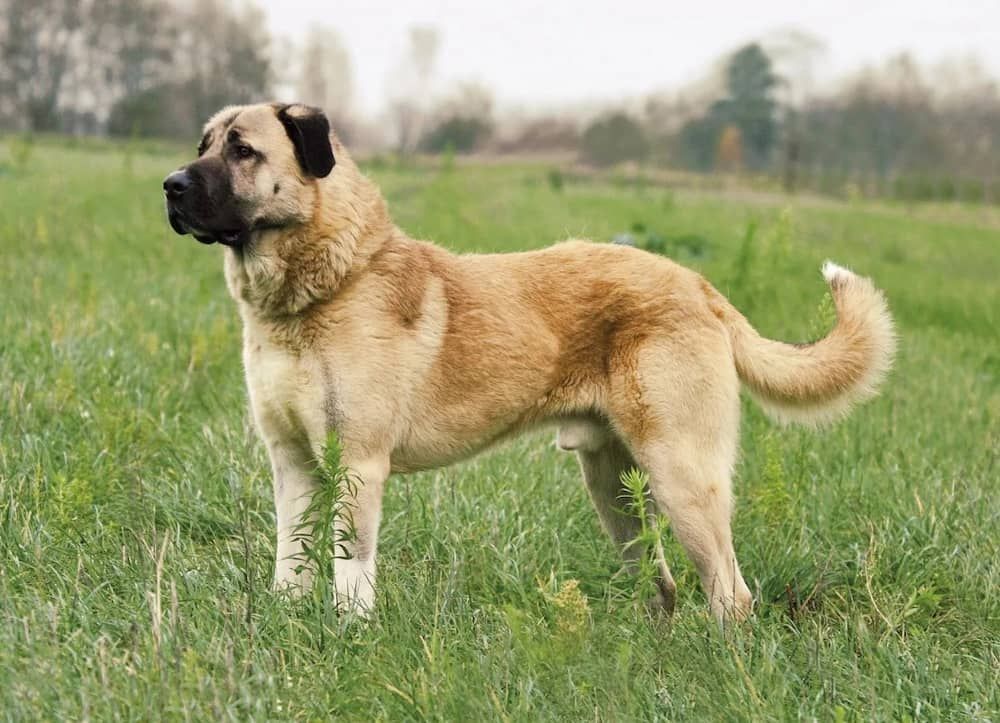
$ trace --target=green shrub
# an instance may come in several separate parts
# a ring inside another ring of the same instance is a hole
[[[587,127],[581,139],[581,155],[586,162],[593,165],[604,167],[627,161],[642,161],[648,156],[649,146],[640,124],[624,113],[618,112],[596,120]]]
[[[488,122],[480,118],[453,116],[442,121],[433,128],[425,135],[420,144],[421,151],[437,153],[450,149],[456,153],[467,153],[473,151],[489,138],[493,128]]]

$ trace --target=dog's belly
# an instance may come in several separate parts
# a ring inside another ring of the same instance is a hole
[[[400,436],[391,456],[391,465],[394,472],[409,472],[435,468],[461,461],[517,436],[540,428],[556,426],[570,430],[566,439],[573,440],[585,436],[583,430],[604,429],[606,425],[599,420],[588,415],[568,411],[565,404],[551,402],[555,394],[539,393],[514,400],[508,405],[478,403],[463,407],[451,406],[416,414]],[[576,449],[577,442],[571,442],[565,449]],[[601,434],[596,431],[591,436]]]
[[[390,461],[392,472],[405,473],[426,470],[446,466],[464,460],[508,439],[524,429],[509,425],[505,428],[494,429],[460,435],[448,433],[436,434],[432,431],[424,430],[409,436],[393,450]]]
[[[424,390],[415,394],[391,457],[392,470],[402,472],[435,468],[466,459],[484,450],[539,427],[568,426],[573,428],[566,440],[582,436],[577,427],[589,427],[590,412],[598,406],[600,378],[577,380],[573,383],[551,385],[553,366],[548,348],[538,353],[527,354],[515,364],[508,366],[484,362],[481,356],[478,362],[437,378],[451,383],[435,385],[433,394]]]
[[[451,437],[434,440],[427,439],[422,446],[411,445],[394,450],[391,460],[392,472],[405,473],[433,469],[462,461],[522,434],[548,427],[557,427],[556,446],[565,451],[595,451],[604,446],[613,435],[606,422],[595,416],[554,416],[521,426],[513,425],[498,433],[457,440]]]

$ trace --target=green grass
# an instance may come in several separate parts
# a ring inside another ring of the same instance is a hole
[[[159,180],[184,157],[156,148],[72,147],[43,143],[29,150],[0,146],[0,719],[91,719],[776,720],[997,720],[1000,655],[1000,468],[1000,231],[969,208],[946,216],[898,207],[794,202],[788,208],[760,202],[594,182],[551,189],[548,168],[525,166],[458,167],[446,172],[380,166],[373,170],[404,229],[461,251],[535,248],[572,235],[605,240],[636,225],[727,292],[765,334],[795,340],[817,334],[829,317],[818,267],[827,256],[875,278],[886,291],[902,332],[898,362],[883,395],[826,433],[775,428],[747,402],[737,480],[736,549],[759,606],[751,623],[723,635],[710,619],[693,570],[669,535],[666,550],[680,588],[677,614],[671,623],[647,619],[590,507],[573,459],[537,435],[455,467],[389,481],[380,550],[377,610],[371,623],[339,618],[319,604],[286,602],[268,592],[273,551],[273,514],[267,461],[248,424],[236,311],[224,288],[220,251],[171,234],[161,207]]]

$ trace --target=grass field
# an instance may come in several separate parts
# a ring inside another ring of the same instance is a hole
[[[400,226],[460,251],[526,249],[574,235],[604,240],[626,230],[708,275],[766,335],[798,341],[819,335],[831,320],[818,267],[827,256],[873,277],[886,291],[902,334],[898,362],[882,396],[826,432],[776,428],[746,402],[734,529],[737,552],[758,604],[752,622],[722,634],[710,618],[693,569],[668,534],[666,551],[679,585],[678,612],[671,623],[648,619],[590,507],[573,458],[554,449],[550,435],[533,436],[459,466],[389,481],[384,518],[376,615],[368,624],[344,618],[312,600],[291,604],[270,594],[273,516],[268,466],[248,422],[236,311],[223,286],[221,250],[171,234],[162,211],[160,180],[185,158],[174,151],[49,145],[0,148],[0,715],[2,719],[706,720],[998,720],[1000,653],[1000,225],[974,208],[905,208],[689,194],[642,185],[558,183],[543,166],[372,167]]]

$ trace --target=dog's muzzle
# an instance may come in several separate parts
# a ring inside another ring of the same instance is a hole
[[[220,243],[229,246],[240,246],[246,241],[249,234],[248,229],[236,228],[214,230],[202,228],[184,213],[185,197],[191,194],[195,186],[195,180],[190,172],[185,168],[173,172],[164,179],[163,186],[166,202],[168,220],[172,229],[179,235],[192,234],[200,242],[204,244]]]

